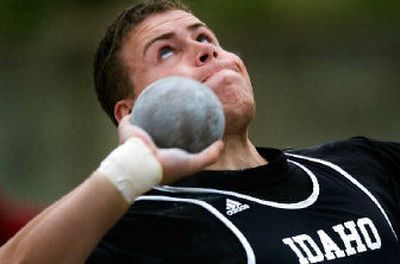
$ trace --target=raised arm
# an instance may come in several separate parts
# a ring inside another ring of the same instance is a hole
[[[126,116],[119,125],[119,133],[121,144],[104,160],[96,171],[74,190],[47,208],[30,222],[26,226],[4,245],[0,249],[0,263],[83,263],[95,245],[101,238],[126,211],[135,198],[152,188],[152,186],[161,182],[170,183],[186,175],[191,174],[208,166],[215,162],[222,147],[222,143],[218,141],[202,152],[197,154],[190,154],[180,150],[170,149],[157,149],[149,137],[143,131],[130,125]]]

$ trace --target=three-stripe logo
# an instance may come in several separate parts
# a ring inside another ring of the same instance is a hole
[[[250,208],[251,207],[247,204],[243,204],[237,201],[232,200],[230,199],[226,199],[226,214],[230,216],[234,215],[235,214]]]

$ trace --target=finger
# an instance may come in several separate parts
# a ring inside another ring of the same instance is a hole
[[[194,171],[200,170],[213,164],[217,161],[220,154],[224,147],[222,140],[218,140],[202,151],[196,154],[192,154],[192,155],[189,160],[191,169],[196,170]]]
[[[118,125],[118,131],[119,143],[122,144],[130,137],[135,135],[132,135],[132,127],[130,121],[130,119],[131,115],[125,115],[120,121]]]
[[[153,141],[148,133],[141,128],[137,126],[131,124],[130,119],[131,119],[131,115],[125,115],[121,120],[119,124],[118,129],[119,140],[120,144],[124,143],[128,138],[133,137],[137,137],[141,139],[145,144],[151,148],[154,153],[156,152],[156,147]]]
[[[163,184],[168,184],[174,182],[179,179],[185,176],[190,175],[199,171],[216,162],[220,153],[223,149],[223,145],[222,141],[217,141],[201,152],[196,154],[192,154],[185,151],[181,149],[160,149],[158,157],[162,164],[164,171]]]

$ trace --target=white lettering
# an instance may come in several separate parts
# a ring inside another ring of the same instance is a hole
[[[343,241],[344,244],[346,248],[345,251],[348,256],[353,255],[357,253],[365,252],[367,249],[365,245],[364,245],[358,232],[356,228],[356,224],[352,221],[349,221],[344,223],[344,225],[340,224],[332,227],[334,231],[336,231],[339,235]],[[352,247],[351,242],[355,241],[357,246],[356,250]],[[345,230],[344,226],[349,230],[351,232],[348,234],[345,233]]]
[[[284,244],[288,245],[296,255],[298,258],[300,264],[309,264],[309,261],[303,255],[301,251],[297,247],[292,239],[293,238],[285,238],[282,240]]]
[[[320,262],[324,260],[324,256],[319,248],[312,238],[310,236],[303,234],[300,235],[292,237],[293,240],[300,245],[300,246],[304,251],[305,252],[310,263],[315,263]],[[312,247],[313,253],[308,246],[308,245]]]
[[[374,224],[371,219],[367,218],[362,218],[357,221],[357,224],[363,235],[365,241],[369,249],[374,250],[381,248],[381,239],[377,230]],[[368,227],[372,234],[374,239],[374,242],[372,242],[371,238],[367,230],[367,226]]]
[[[318,230],[317,233],[318,234],[322,245],[324,249],[326,259],[328,260],[332,260],[337,258],[341,258],[346,256],[345,252],[339,248],[335,242],[329,237],[327,233],[326,233],[322,230]]]
[[[250,208],[249,205],[245,204],[243,205],[242,205],[233,209],[232,209],[228,211],[227,212],[228,216],[229,214],[230,216],[242,211]]]
[[[327,260],[333,260],[337,258],[341,258],[370,250],[381,249],[382,243],[378,230],[372,220],[366,217],[358,219],[357,221],[349,221],[331,227],[339,235],[335,237],[328,235],[328,233],[321,229],[317,231],[319,241],[306,234],[302,234],[282,239],[282,242],[290,247],[290,248],[296,255],[300,264],[318,263]],[[337,244],[341,240],[343,244]],[[322,245],[322,248],[318,247]]]

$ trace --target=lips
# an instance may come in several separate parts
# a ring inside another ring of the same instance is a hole
[[[220,71],[222,70],[218,70],[216,71],[215,71],[210,74],[206,76],[207,77],[203,79],[202,82],[202,83],[206,83],[208,80],[210,78],[215,74]]]
[[[240,73],[240,72],[237,66],[236,65],[228,64],[219,64],[209,69],[205,75],[205,77],[201,79],[202,84],[203,83],[207,82],[207,80],[215,74],[223,70],[231,70]]]

